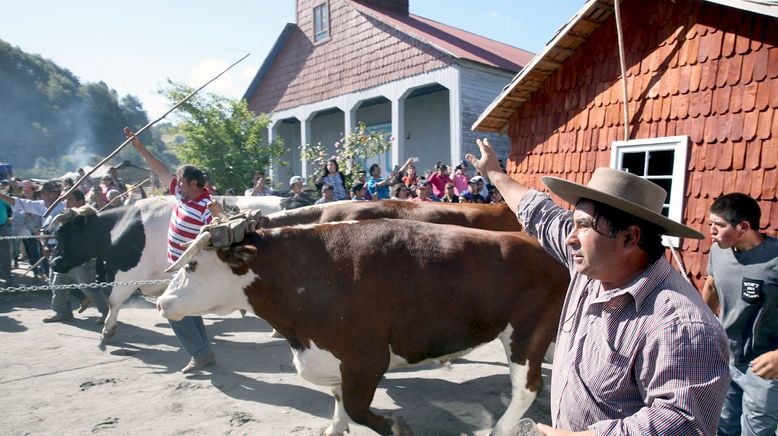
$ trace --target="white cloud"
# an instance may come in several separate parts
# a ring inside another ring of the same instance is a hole
[[[204,84],[226,69],[231,64],[223,59],[206,59],[193,67],[189,74],[189,86],[197,88]],[[245,88],[239,85],[240,80],[234,70],[230,70],[205,88],[204,91],[216,94],[221,94],[231,98],[239,98]]]
[[[240,98],[247,88],[252,76],[247,76],[245,69],[238,71],[234,69],[227,72],[205,88],[204,91],[224,95],[230,98]],[[205,83],[227,68],[231,63],[224,59],[207,59],[194,66],[190,72],[190,76],[188,85],[197,88]]]

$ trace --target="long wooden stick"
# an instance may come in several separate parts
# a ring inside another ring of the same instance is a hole
[[[42,216],[46,217],[50,214],[52,210],[85,180],[101,166],[111,159],[123,149],[133,138],[129,137],[110,154],[93,167],[90,171],[86,173],[80,178],[74,184],[68,191],[53,202]],[[223,71],[195,90],[171,108],[161,116],[145,125],[134,134],[138,136],[155,124],[160,121],[195,95],[201,90],[231,69],[251,54],[249,53],[244,56],[232,64]]]
[[[31,271],[42,263],[46,258],[45,256],[41,256],[41,258],[35,263],[28,268],[21,276],[23,277],[25,276]]]

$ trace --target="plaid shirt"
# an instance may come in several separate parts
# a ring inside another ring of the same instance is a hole
[[[662,256],[624,288],[600,292],[601,282],[576,272],[565,238],[572,229],[572,213],[553,203],[547,195],[532,190],[519,203],[519,217],[529,233],[535,235],[550,254],[570,269],[571,281],[564,304],[556,341],[551,387],[551,413],[554,427],[576,431],[590,430],[597,434],[666,435],[716,434],[717,423],[729,382],[728,365],[728,345],[722,328],[697,291]]]

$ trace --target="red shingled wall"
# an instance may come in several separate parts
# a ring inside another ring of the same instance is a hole
[[[255,93],[249,101],[250,108],[255,111],[268,113],[274,110],[281,110],[319,101],[444,67],[455,62],[452,58],[388,26],[360,13],[345,0],[330,0],[330,40],[313,43],[313,7],[323,2],[320,0],[298,0],[298,28],[289,39]]]
[[[761,228],[768,234],[778,235],[778,202],[775,195],[778,175],[778,36],[776,19],[706,2],[661,0],[657,1],[627,1],[622,4],[622,22],[625,39],[631,139],[681,135],[689,135],[691,144],[689,155],[684,217],[685,223],[708,234],[707,209],[715,198],[726,192],[739,191],[747,193],[758,200],[762,210]],[[509,132],[513,145],[508,167],[512,176],[536,188],[541,188],[540,175],[552,175],[586,183],[595,167],[609,165],[611,141],[623,139],[622,92],[618,62],[615,21],[611,19],[595,32],[511,118]],[[680,256],[698,288],[704,280],[710,242],[686,239]]]

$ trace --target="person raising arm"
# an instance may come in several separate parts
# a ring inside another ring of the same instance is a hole
[[[482,157],[467,154],[466,159],[496,186],[529,233],[533,235],[550,255],[569,269],[571,277],[558,327],[552,373],[550,402],[552,425],[538,425],[540,431],[549,436],[575,434],[621,435],[666,435],[715,434],[719,415],[729,381],[727,340],[722,328],[698,293],[667,261],[661,235],[702,239],[702,233],[664,217],[661,213],[666,193],[661,187],[639,176],[608,168],[597,168],[586,186],[554,177],[540,178],[549,190],[575,207],[572,211],[555,204],[548,195],[529,188],[502,172],[497,156],[487,140],[476,141]]]

